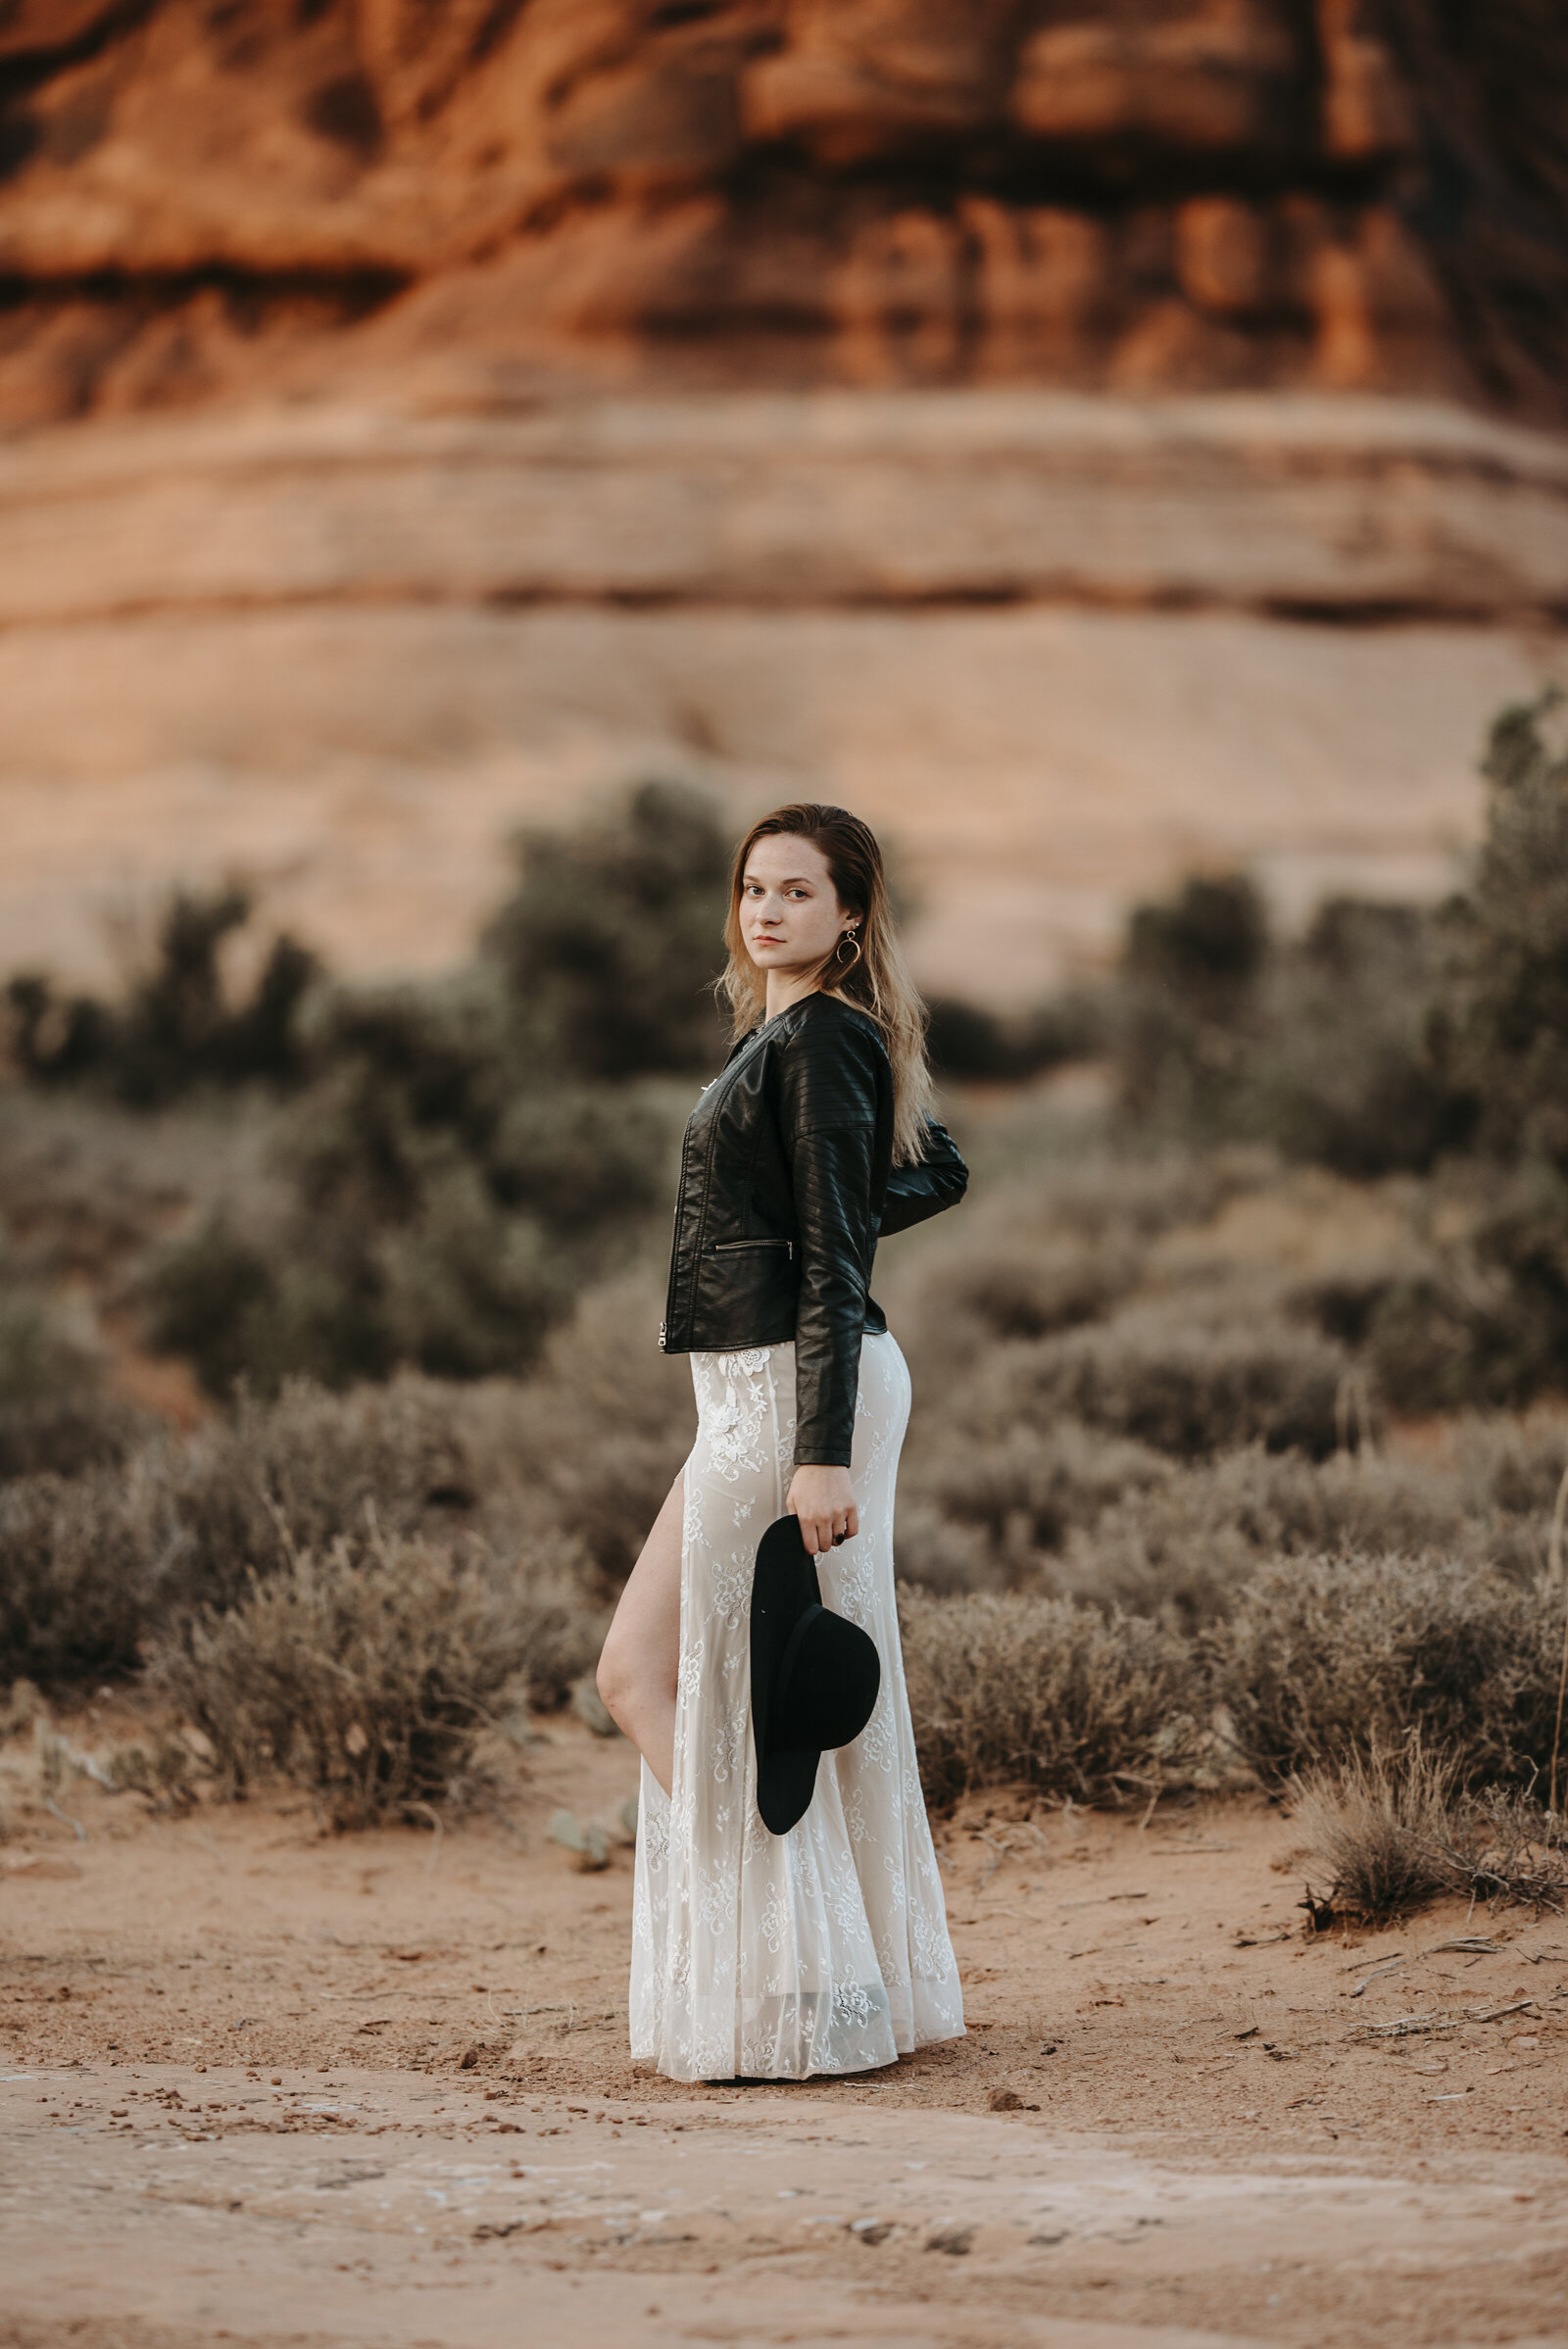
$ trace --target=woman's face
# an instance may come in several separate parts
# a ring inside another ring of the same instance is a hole
[[[841,905],[823,855],[815,845],[794,834],[769,834],[755,842],[743,872],[739,915],[743,938],[754,963],[764,972],[788,973],[810,968],[832,953],[846,929],[859,922]]]

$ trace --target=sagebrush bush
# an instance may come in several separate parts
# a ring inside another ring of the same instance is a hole
[[[101,1361],[28,1281],[14,1277],[4,1260],[3,1228],[0,1224],[0,1480],[50,1472],[68,1477],[119,1460],[152,1425],[145,1414],[104,1390]]]
[[[586,1292],[572,1317],[550,1338],[535,1375],[523,1384],[491,1382],[475,1390],[465,1409],[466,1436],[485,1501],[485,1522],[503,1535],[517,1527],[569,1540],[580,1549],[597,1594],[610,1597],[629,1571],[694,1438],[695,1412],[690,1365],[684,1357],[665,1357],[657,1346],[663,1288],[654,1274],[629,1274]]]
[[[1157,1614],[1176,1627],[1193,1630],[1227,1614],[1244,1586],[1265,1560],[1285,1554],[1438,1550],[1478,1564],[1513,1558],[1513,1542],[1490,1505],[1467,1519],[1459,1478],[1450,1470],[1366,1454],[1337,1454],[1318,1462],[1295,1453],[1272,1454],[1255,1445],[1174,1473],[1112,1500],[1094,1521],[1073,1528],[1053,1578],[1065,1592],[1136,1612]]]
[[[130,1671],[140,1660],[140,1642],[158,1608],[158,1582],[163,1559],[156,1507],[142,1480],[111,1470],[100,1470],[67,1479],[51,1474],[22,1477],[0,1487],[0,1686],[23,1678],[51,1688]]]
[[[285,1564],[222,1615],[206,1609],[156,1653],[151,1682],[210,1740],[218,1767],[236,1793],[271,1775],[307,1786],[337,1825],[348,1827],[416,1814],[451,1790],[505,1692],[540,1667],[553,1683],[568,1659],[583,1670],[592,1651],[591,1628],[570,1591],[553,1584],[541,1590],[481,1553],[462,1554],[425,1541],[373,1534],[359,1542],[343,1537],[324,1551],[291,1547]]]
[[[1563,1634],[1564,1593],[1522,1588],[1490,1571],[1446,1559],[1358,1556],[1280,1559],[1263,1567],[1239,1593],[1232,1614],[1207,1635],[1214,1693],[1231,1713],[1238,1745],[1253,1768],[1275,1780],[1358,1753],[1393,1752],[1417,1736],[1428,1750],[1447,1752],[1467,1779],[1526,1784],[1548,1763]]]
[[[1452,1452],[1464,1508],[1475,1516],[1492,1510],[1543,1521],[1542,1545],[1536,1561],[1544,1568],[1547,1563],[1544,1527],[1554,1507],[1568,1461],[1568,1413],[1560,1403],[1537,1407],[1519,1416],[1467,1414],[1455,1423]]]
[[[1035,1571],[1042,1554],[1059,1549],[1070,1529],[1097,1521],[1107,1504],[1122,1494],[1156,1484],[1172,1474],[1169,1461],[1146,1445],[1063,1420],[1045,1428],[1014,1425],[994,1436],[958,1429],[941,1430],[911,1460],[904,1484],[911,1503],[981,1539],[981,1553],[1004,1582],[1015,1582]]]
[[[1270,1450],[1298,1448],[1319,1458],[1335,1450],[1338,1433],[1336,1402],[1349,1360],[1344,1348],[1315,1333],[1276,1318],[1207,1327],[1180,1302],[1129,1306],[1108,1321],[1031,1344],[999,1346],[976,1384],[976,1404],[997,1418],[1040,1427],[1066,1415],[1181,1457],[1195,1458],[1260,1441]]]
[[[929,1800],[946,1805],[973,1786],[1011,1781],[1085,1799],[1120,1798],[1159,1785],[1194,1745],[1201,1689],[1191,1647],[1153,1623],[1049,1598],[989,1594],[942,1598],[906,1589],[900,1596],[903,1648],[923,1786]]]
[[[144,1454],[141,1472],[156,1493],[166,1533],[161,1590],[169,1606],[227,1605],[243,1592],[251,1576],[281,1564],[287,1541],[315,1548],[365,1529],[368,1506],[385,1533],[404,1534],[448,1526],[477,1506],[476,1473],[465,1441],[462,1391],[409,1374],[383,1387],[363,1386],[339,1396],[304,1379],[290,1380],[272,1403],[242,1393],[231,1414],[211,1421],[182,1443],[167,1442]]]

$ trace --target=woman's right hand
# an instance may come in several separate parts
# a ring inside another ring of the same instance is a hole
[[[813,1555],[823,1553],[842,1541],[855,1538],[859,1528],[853,1486],[848,1469],[841,1466],[804,1465],[795,1469],[785,1500],[786,1511],[798,1517],[806,1549]]]

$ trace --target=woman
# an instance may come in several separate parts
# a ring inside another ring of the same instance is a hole
[[[624,1590],[598,1669],[606,1705],[643,1754],[630,1996],[631,2052],[678,2080],[782,2078],[867,2070],[963,2031],[961,1998],[920,1787],[898,1639],[892,1547],[894,1482],[910,1400],[906,1365],[867,1289],[876,1241],[957,1202],[968,1177],[951,1139],[930,1115],[923,1011],[897,946],[878,846],[866,825],[841,808],[802,804],[755,824],[734,862],[724,980],[737,1037],[724,1070],[704,1092],[686,1130],[662,1347],[692,1354],[699,1433]],[[759,1817],[750,1721],[749,1612],[754,1558],[763,1530],[788,1510],[817,1562],[824,1603],[869,1633],[882,1661],[880,1695],[863,1735],[822,1757],[809,1809],[786,1835],[773,1836]]]

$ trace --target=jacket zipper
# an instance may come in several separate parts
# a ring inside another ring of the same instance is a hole
[[[711,1244],[710,1253],[737,1252],[760,1248],[784,1248],[789,1259],[793,1261],[794,1248],[793,1242],[780,1238],[759,1238]]]

